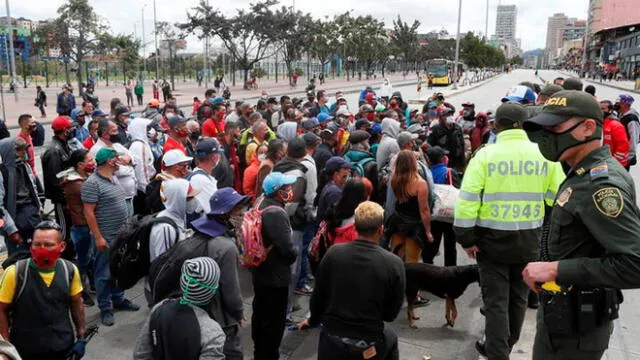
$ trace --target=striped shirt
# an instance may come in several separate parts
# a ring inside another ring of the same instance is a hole
[[[127,208],[125,200],[125,194],[116,177],[109,179],[95,172],[84,183],[82,187],[81,195],[83,203],[96,204],[95,214],[100,231],[103,237],[109,242],[114,241],[120,228],[124,223],[127,217]]]

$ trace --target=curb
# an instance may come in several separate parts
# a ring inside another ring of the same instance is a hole
[[[268,95],[276,97],[284,95],[288,95],[293,97],[294,94],[301,94],[305,95],[306,91],[297,89],[292,89],[295,91],[282,91],[274,93]],[[399,87],[408,85],[417,84],[416,78],[411,80],[403,80],[397,83],[393,84],[394,87]],[[348,94],[359,93],[366,85],[362,85],[362,88],[358,88],[352,87],[343,91],[344,94]],[[258,100],[261,96],[257,94],[256,96],[244,97],[238,97],[234,100]],[[191,108],[193,104],[191,103],[186,103],[182,104],[177,104],[179,109]],[[341,87],[331,87],[327,88],[322,88],[322,90],[331,91],[339,90]],[[18,125],[13,125],[6,127],[10,130],[20,129]],[[53,121],[48,119],[44,121],[39,121],[43,125],[48,125]],[[321,89],[317,86],[316,87],[316,91]],[[142,111],[132,111],[138,113]],[[191,117],[187,117],[188,120]]]
[[[640,94],[640,90],[626,88],[624,87],[613,85],[606,83],[602,83],[584,78],[580,78],[581,81],[586,82],[587,82],[594,85],[603,86],[619,90],[626,92],[630,92]],[[565,73],[566,72],[556,71],[567,76],[575,77],[573,74]]]

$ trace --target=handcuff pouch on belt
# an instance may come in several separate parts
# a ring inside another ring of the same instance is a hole
[[[555,292],[544,290],[540,291],[540,300],[542,307],[544,322],[550,334],[566,334],[587,333],[617,318],[619,307],[623,300],[622,292],[617,289],[608,288],[582,289],[572,287]]]

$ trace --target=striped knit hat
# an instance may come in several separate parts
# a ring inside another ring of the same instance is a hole
[[[220,269],[218,265],[212,258],[206,257],[198,257],[193,259],[187,260],[182,265],[180,284],[183,296],[180,303],[198,306],[207,305],[213,297],[218,287],[220,276]]]

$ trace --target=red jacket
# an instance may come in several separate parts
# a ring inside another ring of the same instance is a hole
[[[216,122],[213,118],[205,120],[202,126],[202,134],[207,137],[212,137],[216,138],[224,133],[224,129],[226,125],[226,121],[222,120]]]
[[[604,120],[603,133],[603,144],[609,146],[612,156],[621,163],[622,166],[627,166],[630,146],[624,125],[621,124],[617,119],[607,118]]]

